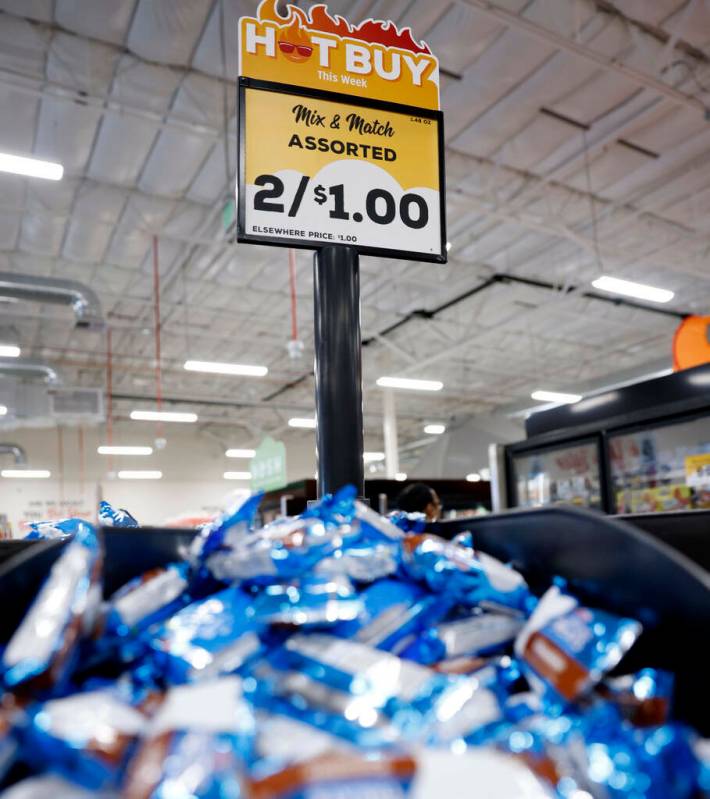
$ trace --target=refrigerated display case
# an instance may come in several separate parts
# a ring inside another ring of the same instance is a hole
[[[710,509],[710,364],[588,397],[577,403],[532,414],[526,421],[527,440],[502,447],[492,457],[491,469],[496,481],[493,491],[495,509],[518,507],[525,508],[554,505],[571,505],[600,510],[610,514],[627,514]]]

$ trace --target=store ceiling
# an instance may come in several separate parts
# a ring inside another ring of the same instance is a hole
[[[710,121],[710,3],[699,0],[459,0],[333,0],[328,7],[355,22],[367,16],[391,18],[427,41],[440,59],[446,130],[450,263],[445,266],[362,258],[362,302],[366,425],[369,440],[379,441],[382,401],[374,380],[385,373],[444,381],[442,393],[398,395],[402,443],[421,438],[422,423],[523,403],[535,388],[565,389],[652,361],[668,352],[677,318],[585,298],[591,280],[603,272],[675,290],[671,310],[706,312],[710,303]],[[243,442],[283,431],[288,417],[313,410],[311,255],[297,255],[298,325],[306,349],[302,360],[290,360],[286,347],[291,328],[286,251],[234,244],[224,232],[221,212],[232,191],[235,162],[236,18],[254,12],[257,0],[224,0],[226,53],[220,47],[220,0],[0,0],[0,149],[59,160],[67,172],[59,184],[0,175],[0,269],[76,279],[97,290],[113,330],[113,410],[119,420],[154,391],[152,235],[158,235],[163,333],[163,392],[214,425],[244,425]],[[0,304],[0,316],[18,329],[25,354],[45,359],[62,371],[68,385],[103,386],[107,337],[75,328],[70,311],[18,302]],[[223,378],[183,372],[184,358],[267,364],[266,379]],[[564,291],[535,284],[563,284]]]

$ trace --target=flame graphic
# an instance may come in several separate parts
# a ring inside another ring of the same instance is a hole
[[[357,39],[365,42],[381,44],[385,46],[409,50],[415,53],[431,54],[429,47],[423,42],[417,42],[413,37],[410,27],[399,29],[392,21],[366,20],[356,26],[349,23],[339,15],[333,16],[328,12],[325,4],[321,3],[313,6],[310,10],[310,14],[299,8],[290,4],[286,4],[287,16],[282,16],[278,10],[278,0],[262,0],[257,11],[257,18],[262,21],[272,21],[282,25],[295,23],[312,31],[319,31]]]

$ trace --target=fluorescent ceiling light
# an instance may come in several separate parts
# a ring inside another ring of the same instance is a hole
[[[7,414],[8,410],[8,409],[6,406],[2,405],[0,405],[0,416],[3,416]]]
[[[133,410],[130,414],[131,420],[152,421],[157,421],[183,423],[192,423],[196,422],[198,418],[197,414],[190,412],[175,412],[161,411],[139,410]]]
[[[288,426],[296,428],[301,428],[316,429],[316,420],[313,418],[309,418],[295,417],[288,420]]]
[[[97,453],[103,455],[139,455],[144,456],[151,455],[153,451],[152,447],[148,446],[120,446],[102,445],[97,448]]]
[[[582,399],[582,395],[544,390],[537,390],[531,393],[531,398],[537,401],[564,404],[572,404],[578,402]]]
[[[592,282],[592,286],[603,291],[658,303],[667,303],[675,296],[673,291],[668,290],[609,276],[602,276]]]
[[[20,356],[21,352],[20,347],[14,345],[0,344],[0,357],[4,357],[15,358]]]
[[[395,480],[398,481],[406,481],[407,479],[407,474],[402,472],[397,472],[395,475]]]
[[[443,387],[443,383],[439,381],[384,376],[377,379],[377,385],[381,387],[394,388],[409,390],[434,391],[440,391]]]
[[[424,433],[430,435],[438,435],[443,434],[446,430],[446,426],[443,424],[439,424],[435,423],[433,424],[428,424],[424,426]]]
[[[476,472],[468,474],[467,474],[465,479],[469,482],[478,482],[482,479],[480,474]]]
[[[385,460],[385,453],[376,451],[365,451],[363,454],[364,462],[366,463],[379,462]]]
[[[254,457],[256,453],[254,449],[246,449],[232,448],[225,451],[225,456],[229,458],[237,458],[250,459]]]
[[[158,470],[121,470],[117,472],[118,479],[135,480],[155,480],[163,478],[162,472]]]
[[[189,360],[184,363],[184,369],[190,371],[219,374],[231,375],[264,377],[268,372],[268,367],[262,366],[202,361]]]
[[[251,480],[252,476],[251,472],[247,471],[226,471],[223,475],[224,479],[231,480],[239,480],[246,481]]]
[[[37,177],[56,181],[61,180],[64,170],[62,165],[58,163],[45,161],[37,159],[13,155],[5,153],[0,153],[0,171],[5,172],[32,177]]]
[[[46,479],[50,477],[52,473],[48,470],[34,469],[3,469],[0,474],[3,478],[36,479]]]

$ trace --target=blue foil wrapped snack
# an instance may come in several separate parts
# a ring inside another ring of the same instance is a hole
[[[665,723],[670,719],[674,682],[674,677],[671,673],[656,669],[646,668],[634,674],[606,678],[597,688],[597,693],[615,705],[624,718],[636,726],[657,726]]]
[[[250,595],[238,588],[229,587],[215,594],[187,605],[166,622],[150,629],[146,635],[147,644],[158,670],[169,683],[181,683],[213,678],[236,671],[262,650],[262,643],[259,636],[265,627],[255,619]]]
[[[24,538],[28,540],[61,539],[73,535],[83,525],[88,523],[78,518],[67,518],[59,520],[30,522],[27,527],[28,530]]]
[[[463,656],[481,656],[491,654],[512,643],[524,625],[524,621],[517,617],[501,613],[484,613],[471,614],[467,617],[441,623],[423,632],[401,652],[402,657],[410,658],[422,663],[431,663]]]
[[[140,709],[131,705],[119,691],[107,689],[74,694],[46,702],[29,710],[26,726],[23,734],[24,750],[38,770],[48,769],[61,774],[87,788],[94,790],[118,786],[134,746],[146,727],[149,718]]]
[[[187,563],[175,563],[163,568],[156,568],[128,582],[112,595],[105,610],[105,621],[107,634],[114,636],[124,636],[141,632],[149,627],[170,617],[190,600],[188,590],[190,571]]]
[[[412,578],[424,582],[432,591],[449,596],[457,602],[470,607],[483,603],[490,607],[503,607],[525,613],[530,611],[535,602],[522,575],[489,555],[444,540],[437,536],[426,534],[413,534],[403,539],[403,569]]]
[[[581,606],[576,599],[553,586],[544,595],[515,642],[516,654],[525,666],[528,679],[543,692],[550,692],[561,701],[573,701],[585,694],[616,666],[641,633],[641,624],[633,619],[622,618],[606,612]]]
[[[251,709],[243,697],[240,679],[232,676],[195,685],[173,687],[167,694],[130,765],[122,794],[130,799],[141,797],[153,797],[157,799],[188,799],[193,796],[208,799],[237,799],[246,795],[247,765],[252,757],[254,744],[254,719]]]
[[[501,713],[498,697],[473,677],[452,677],[436,673],[420,665],[362,644],[321,634],[299,635],[291,636],[285,643],[282,656],[289,668],[341,695],[351,697],[342,712],[347,720],[366,729],[388,718],[405,739],[423,742],[446,742],[499,720]]]
[[[254,596],[252,609],[254,618],[258,623],[269,624],[303,626],[316,626],[331,625],[356,618],[362,613],[363,603],[349,579],[341,575],[314,575],[283,583],[273,583],[264,587]]]
[[[415,637],[419,632],[440,619],[449,611],[450,604],[425,592],[421,587],[415,584],[393,579],[383,579],[364,589],[361,594],[364,607],[363,611],[357,618],[339,625],[333,632],[340,637],[353,639],[383,650],[391,650],[396,649]]]
[[[126,509],[115,509],[111,504],[106,501],[99,501],[98,517],[100,524],[106,526],[135,528],[139,526],[138,522]]]
[[[5,689],[36,693],[63,685],[69,677],[78,653],[77,644],[93,627],[101,596],[101,583],[102,551],[94,528],[87,523],[82,522],[53,565],[48,576],[19,626],[9,641],[0,658],[0,676]]]

